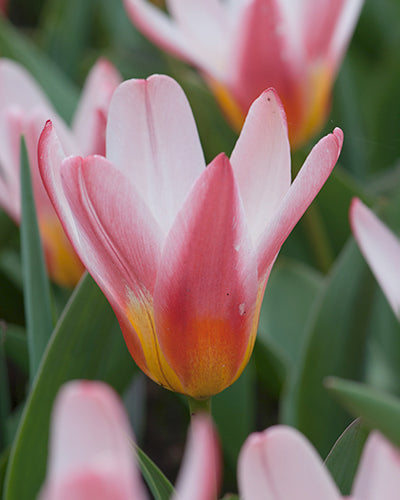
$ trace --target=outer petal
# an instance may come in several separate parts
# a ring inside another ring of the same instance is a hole
[[[305,211],[318,193],[329,176],[339,156],[343,141],[343,132],[337,128],[332,133],[320,140],[310,153],[283,200],[275,216],[266,229],[257,251],[258,257],[258,270],[261,281],[262,280],[282,245]]]
[[[0,205],[16,223],[19,223],[21,213],[20,202],[20,177],[19,173],[20,163],[20,139],[23,125],[21,113],[15,109],[9,109],[0,114]]]
[[[262,94],[251,106],[240,136],[232,153],[231,162],[243,202],[253,243],[257,248],[258,241],[264,230],[290,186],[291,174],[290,148],[287,130],[286,119],[282,105],[277,94],[272,88]]]
[[[189,62],[194,62],[192,53],[186,48],[187,40],[178,27],[175,22],[159,9],[153,5],[147,0],[123,0],[126,10],[132,21],[145,35],[157,45],[177,56]]]
[[[244,12],[236,43],[232,46],[231,59],[231,65],[232,71],[228,78],[229,87],[245,114],[254,100],[267,88],[273,86],[277,91],[284,104],[287,114],[293,122],[299,121],[302,111],[302,86],[305,76],[304,63],[304,57],[301,44],[291,38],[292,32],[287,24],[287,20],[277,0],[255,0],[248,2],[247,8]],[[291,129],[292,122],[288,122]]]
[[[324,467],[321,459],[306,439],[297,431],[289,427],[277,426],[268,429],[262,433],[254,433],[246,441],[239,455],[238,470],[239,490],[242,500],[339,500],[341,497],[333,481]]]
[[[148,372],[142,349],[135,331],[127,319],[125,311],[127,306],[129,290],[133,289],[134,282],[129,275],[123,277],[125,281],[120,281],[123,270],[124,261],[118,262],[118,266],[114,268],[110,260],[110,254],[114,258],[113,263],[118,257],[118,247],[115,255],[112,239],[108,242],[107,231],[102,232],[100,222],[96,227],[96,214],[86,213],[90,208],[90,203],[86,204],[76,220],[68,199],[65,194],[64,183],[61,178],[61,170],[65,157],[51,122],[48,121],[39,141],[39,166],[44,185],[67,235],[85,266],[89,269],[109,300],[116,314],[123,329],[128,348],[143,371]],[[68,160],[65,166],[67,171],[75,167],[78,172],[82,165],[82,159],[74,157]],[[84,198],[79,198],[80,194],[78,190],[70,192],[70,196],[75,197],[75,208],[79,210],[79,203],[84,203]],[[138,208],[138,215],[134,208],[130,216],[139,215],[133,218],[133,223],[140,225],[143,216]],[[154,278],[155,266],[146,278],[145,284],[151,284]],[[96,241],[96,230],[105,245],[110,244],[103,249]],[[127,251],[134,253],[136,249],[145,243],[139,238],[136,242],[134,248]],[[142,310],[149,306],[149,298],[145,296],[141,304]],[[143,254],[150,256],[154,250],[154,246],[150,245]],[[123,209],[119,198],[115,208],[117,212]],[[104,167],[109,163],[104,159],[99,159],[100,167]],[[130,187],[123,181],[123,194]],[[94,168],[96,160],[91,158],[88,163]],[[70,183],[80,181],[71,174]],[[119,178],[111,183],[112,187],[118,185]],[[83,226],[86,221],[88,233],[83,232]],[[125,229],[117,223],[115,231]],[[104,184],[100,192],[103,193],[108,184]],[[127,289],[124,284],[128,281],[131,288]],[[111,174],[114,170],[116,175],[121,176],[115,169],[111,169]],[[124,249],[124,242],[118,241]],[[134,188],[132,188],[132,199],[134,196]],[[142,224],[143,232],[146,226]],[[99,256],[105,257],[103,261]],[[102,196],[98,192],[97,197]],[[94,226],[90,227],[90,221]],[[120,198],[123,200],[124,194]],[[108,206],[103,209],[108,210]]]
[[[400,485],[400,451],[396,448],[381,435],[377,432],[373,432],[368,439],[364,449],[353,487],[352,496],[356,500],[397,500],[399,497]]]
[[[69,382],[61,390],[56,401],[52,417],[49,464],[46,482],[40,496],[41,500],[122,500],[142,499],[146,498],[135,467],[131,445],[132,437],[129,424],[121,404],[116,395],[109,387],[100,382],[81,382]]]
[[[121,81],[121,78],[115,67],[108,61],[104,59],[100,59],[91,70],[86,80],[79,104],[74,116],[72,127],[75,136],[80,145],[80,153],[84,156],[92,154],[105,154],[105,135],[107,115],[108,109],[112,94]]]
[[[52,109],[53,108],[43,92],[28,72],[20,65],[3,57],[0,61],[0,112],[8,107],[16,106],[22,109],[26,112],[35,107],[42,106]]]
[[[346,0],[336,24],[330,44],[329,49],[328,57],[330,60],[334,71],[336,71],[344,56],[345,51],[349,43],[362,8],[363,4],[363,0]]]
[[[218,497],[221,469],[221,461],[219,445],[216,433],[211,420],[205,415],[201,415],[193,418],[191,424],[189,436],[189,440],[186,446],[184,461],[180,471],[173,500],[214,500]]]
[[[207,168],[197,182],[180,212],[169,234],[164,247],[154,295],[155,320],[156,328],[162,351],[169,364],[177,374],[185,393],[197,398],[208,397],[221,391],[236,380],[250,340],[257,293],[257,279],[254,255],[244,217],[243,210],[229,160],[221,154]]]
[[[196,127],[189,104],[181,88],[173,79],[166,76],[155,75],[146,80],[130,80],[119,86],[114,95],[110,107],[107,131],[107,156],[133,183],[162,228],[167,233],[178,210],[194,182],[206,166]]]
[[[395,314],[400,320],[400,242],[396,236],[358,199],[353,199],[350,210],[350,221],[353,233],[362,253],[373,271]]]

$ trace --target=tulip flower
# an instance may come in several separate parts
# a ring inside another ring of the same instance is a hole
[[[140,500],[148,498],[140,479],[134,458],[133,437],[125,411],[119,399],[112,389],[102,382],[86,381],[72,381],[63,386],[58,394],[52,415],[47,477],[39,495],[39,500]],[[219,448],[214,429],[210,420],[203,415],[197,417],[192,421],[184,461],[178,478],[177,489],[173,496],[173,500],[213,500],[217,497],[220,463]]]
[[[127,80],[116,89],[110,105],[106,139],[107,159],[99,156],[66,158],[51,123],[47,123],[39,142],[39,164],[44,184],[74,248],[108,299],[116,314],[129,350],[139,367],[156,382],[169,389],[197,399],[208,398],[226,388],[237,379],[248,362],[255,340],[262,298],[270,270],[282,244],[328,177],[340,153],[343,137],[340,128],[322,139],[313,149],[292,185],[290,179],[290,152],[284,111],[274,90],[265,91],[252,106],[230,159],[221,153],[206,167],[192,112],[183,91],[172,78],[156,75],[146,80]]]
[[[400,241],[360,200],[355,198],[352,202],[350,209],[350,221],[353,234],[358,244],[363,255],[367,261],[387,298],[396,316],[400,321]]]
[[[238,477],[240,496],[242,500],[339,500],[343,498],[317,452],[302,434],[293,428],[282,426],[274,426],[261,433],[254,433],[246,441],[241,450],[238,463]],[[394,500],[398,498],[400,485],[400,452],[381,435],[374,431],[369,437],[365,446],[353,485],[351,500]]]
[[[298,148],[320,131],[325,122],[329,111],[332,86],[337,74],[362,6],[362,0],[294,0],[290,2],[283,0],[167,0],[169,15],[154,6],[147,0],[124,0],[125,7],[132,21],[150,40],[163,49],[197,67],[217,99],[231,124],[239,131],[251,104],[265,88],[274,87],[282,100],[288,119],[290,141],[293,148]]]
[[[85,155],[105,152],[105,131],[107,110],[112,93],[120,80],[116,70],[108,61],[100,60],[91,71],[88,77],[72,123],[72,130],[69,130],[55,111],[45,95],[27,71],[15,62],[7,59],[0,59],[0,205],[18,225],[21,217],[20,188],[20,138],[24,134],[28,152],[37,217],[49,274],[54,281],[63,286],[75,286],[83,271],[83,266],[65,235],[51,203],[41,182],[37,161],[37,145],[40,134],[47,120],[51,118],[55,124],[66,152]]]

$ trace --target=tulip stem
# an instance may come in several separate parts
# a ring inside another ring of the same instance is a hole
[[[211,414],[211,398],[203,399],[197,399],[187,396],[191,417],[200,413],[204,413]]]

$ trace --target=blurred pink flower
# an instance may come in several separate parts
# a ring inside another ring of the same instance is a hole
[[[0,0],[0,14],[6,15],[8,10],[8,0]]]
[[[175,81],[165,76],[154,75],[147,80],[129,80],[120,85],[112,98],[107,127],[107,159],[98,156],[66,158],[50,121],[46,126],[39,143],[39,164],[44,184],[74,248],[112,305],[121,326],[129,350],[139,367],[156,382],[172,390],[197,398],[207,398],[223,390],[237,379],[249,360],[255,340],[261,303],[269,273],[282,244],[327,179],[340,153],[343,137],[340,128],[322,139],[313,149],[295,180],[291,185],[290,151],[284,112],[274,90],[267,90],[253,103],[230,160],[222,153],[206,167],[193,116],[183,91]]]
[[[261,433],[255,433],[249,436],[240,453],[238,465],[238,478],[241,500],[339,500],[343,498],[321,459],[312,446],[300,432],[292,428],[283,426],[274,426]],[[373,432],[366,443],[353,485],[351,500],[395,500],[399,499],[400,483],[400,452],[379,433]]]
[[[53,409],[51,427],[47,475],[38,500],[140,500],[148,498],[136,467],[132,432],[122,404],[112,389],[102,382],[84,381],[74,381],[66,384],[61,388]],[[177,489],[173,496],[173,500],[215,500],[218,491],[220,464],[219,448],[215,432],[210,419],[204,415],[193,418],[183,464],[177,483]]]
[[[396,316],[400,321],[400,241],[376,216],[373,212],[364,205],[359,199],[355,198],[352,202],[350,209],[350,221],[353,234],[359,246],[361,251],[368,263],[387,298]]]
[[[83,272],[83,267],[65,235],[41,181],[37,161],[37,147],[39,136],[47,120],[52,118],[65,150],[69,154],[105,154],[105,131],[107,110],[113,91],[120,82],[120,78],[115,68],[107,60],[100,60],[92,69],[86,81],[70,130],[56,113],[46,96],[28,72],[17,63],[7,59],[0,59],[0,205],[18,225],[21,215],[20,190],[20,137],[24,134],[28,152],[37,216],[49,274],[54,281],[65,286],[74,286]]]
[[[251,104],[265,88],[274,87],[282,100],[288,119],[289,134],[291,145],[296,148],[302,145],[320,130],[324,124],[329,110],[332,86],[337,74],[362,6],[363,0],[170,0],[166,2],[169,15],[154,6],[147,0],[124,0],[125,7],[134,24],[156,44],[178,57],[198,67],[234,127],[239,131]]]

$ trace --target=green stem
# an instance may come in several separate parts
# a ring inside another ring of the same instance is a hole
[[[189,405],[189,409],[191,416],[192,417],[200,413],[205,413],[211,415],[211,398],[203,399],[197,399],[187,396],[188,403]]]

